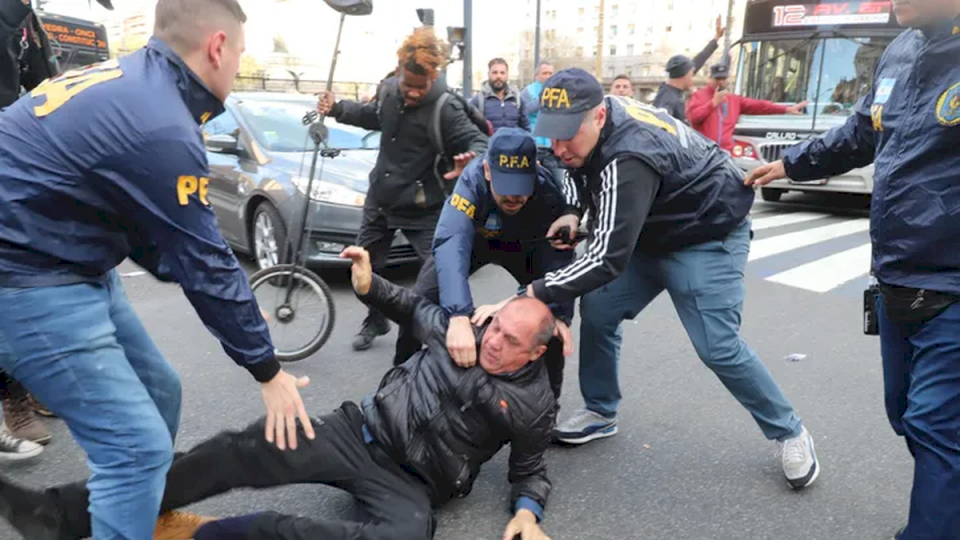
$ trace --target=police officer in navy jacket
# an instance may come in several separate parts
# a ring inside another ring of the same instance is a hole
[[[894,12],[900,25],[909,28],[888,46],[875,71],[873,89],[857,105],[856,112],[844,125],[786,152],[782,161],[760,167],[747,178],[747,184],[761,186],[785,176],[799,182],[838,175],[874,163],[874,183],[871,210],[872,270],[880,285],[880,299],[877,304],[887,417],[897,435],[904,436],[916,462],[908,525],[898,536],[901,540],[944,540],[960,538],[960,307],[960,147],[960,3],[956,0],[894,2]]]
[[[465,168],[443,210],[434,236],[433,255],[421,269],[414,290],[442,307],[451,318],[447,336],[448,349],[456,362],[465,368],[476,364],[477,345],[470,323],[482,324],[504,304],[480,306],[475,311],[468,277],[487,264],[496,264],[507,270],[524,287],[549,272],[567,265],[573,260],[573,252],[555,249],[545,239],[550,225],[564,214],[577,212],[573,184],[557,185],[551,173],[537,163],[537,146],[529,132],[519,128],[501,128],[491,139],[488,151]],[[568,328],[573,316],[573,299],[550,304],[562,330],[562,337],[551,342],[545,357],[555,395],[559,395],[562,382],[563,357],[561,342],[570,350],[572,343]],[[401,364],[422,347],[406,328],[401,327],[394,364]]]

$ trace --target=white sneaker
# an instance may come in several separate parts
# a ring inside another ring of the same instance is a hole
[[[584,409],[580,409],[556,428],[556,438],[561,442],[568,444],[583,444],[593,440],[612,436],[617,433],[617,417],[609,418],[592,411]]]
[[[813,438],[804,426],[800,436],[781,442],[782,465],[785,476],[791,487],[795,489],[807,487],[815,481],[820,473],[820,469],[815,450]]]
[[[17,438],[12,435],[5,429],[0,429],[0,461],[18,461],[32,458],[37,456],[42,453],[44,447],[33,442]]]

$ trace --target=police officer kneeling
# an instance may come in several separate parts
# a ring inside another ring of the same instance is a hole
[[[573,251],[554,249],[545,239],[547,231],[553,222],[565,214],[578,214],[572,183],[566,191],[571,197],[568,201],[554,181],[551,172],[537,163],[537,146],[530,133],[518,128],[502,128],[491,138],[488,151],[465,168],[443,210],[434,236],[433,255],[421,269],[414,291],[434,302],[438,302],[451,318],[447,336],[447,346],[452,357],[461,367],[472,367],[476,362],[477,347],[471,323],[482,325],[506,303],[483,306],[474,311],[468,277],[487,264],[497,264],[508,270],[523,288],[549,271],[564,267],[573,260]],[[544,358],[555,395],[560,394],[564,356],[560,340],[553,339]],[[570,299],[549,306],[557,318],[558,333],[569,354],[572,350],[572,339],[568,326],[572,320],[574,299]],[[409,329],[401,327],[394,364],[400,365],[421,348]]]
[[[581,295],[580,385],[586,406],[557,428],[560,441],[578,444],[617,433],[616,412],[621,396],[617,378],[622,320],[634,318],[666,289],[701,360],[712,369],[727,388],[752,415],[767,438],[783,442],[782,468],[791,487],[809,486],[819,474],[813,440],[760,358],[738,335],[745,292],[744,275],[751,237],[750,211],[755,195],[742,185],[743,175],[717,145],[662,111],[623,97],[605,96],[596,78],[578,68],[559,72],[546,83],[535,135],[551,137],[556,154],[589,195],[592,237],[585,255],[568,267],[547,274],[527,292],[546,302],[565,302]],[[576,216],[566,216],[552,226],[548,235],[565,226],[575,230],[580,224]]]
[[[872,269],[881,287],[877,307],[888,420],[897,434],[905,437],[916,462],[908,525],[897,537],[902,540],[954,540],[960,537],[960,307],[960,221],[960,186],[960,0],[932,0],[893,5],[900,26],[911,27],[888,47],[876,68],[873,88],[846,123],[821,137],[787,151],[781,161],[755,169],[746,184],[761,186],[784,176],[799,181],[831,177],[874,162],[874,184],[871,208]]]

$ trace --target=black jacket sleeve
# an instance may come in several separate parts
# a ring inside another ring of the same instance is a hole
[[[414,335],[419,342],[427,343],[438,338],[445,348],[446,331],[448,324],[448,317],[442,309],[425,298],[408,289],[397,285],[373,273],[373,278],[370,290],[364,295],[356,294],[357,298],[366,305],[375,308],[397,324],[412,329]]]
[[[448,99],[441,112],[441,132],[444,139],[444,146],[450,156],[471,151],[479,156],[487,150],[488,136],[479,129],[470,118],[462,102],[458,99]]]
[[[695,56],[693,60],[694,64],[694,71],[695,73],[700,70],[719,47],[718,41],[715,39],[710,41],[702,51]]]
[[[382,129],[378,110],[379,105],[376,100],[369,103],[361,103],[350,101],[338,101],[331,110],[331,114],[338,122],[359,127],[373,131],[378,131]]]
[[[556,407],[546,407],[543,413],[530,424],[524,426],[511,435],[511,448],[509,462],[509,479],[511,486],[510,513],[514,512],[521,497],[529,498],[538,504],[541,509],[545,508],[552,486],[547,474],[545,453],[551,444],[553,431],[556,420]]]
[[[547,304],[565,302],[583,295],[612,281],[624,271],[635,249],[640,234],[660,187],[661,179],[659,174],[637,157],[615,158],[600,174],[600,191],[593,197],[597,214],[591,224],[591,239],[585,254],[570,265],[558,271],[548,273],[544,278],[533,282],[535,296]]]

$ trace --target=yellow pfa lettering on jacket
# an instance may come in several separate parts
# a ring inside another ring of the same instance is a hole
[[[468,200],[455,193],[450,197],[450,205],[454,207],[472,219],[474,218],[476,209],[475,205]]]
[[[528,156],[514,156],[500,155],[498,165],[503,168],[526,168],[530,167]]]
[[[543,91],[541,97],[541,108],[552,109],[563,108],[567,109],[571,107],[571,103],[566,89],[560,88],[547,87]]]
[[[189,203],[189,195],[197,194],[201,202],[205,205],[209,206],[209,202],[207,198],[209,187],[209,179],[205,177],[198,178],[194,176],[179,176],[177,183],[177,191],[178,201],[181,206],[187,206]]]

